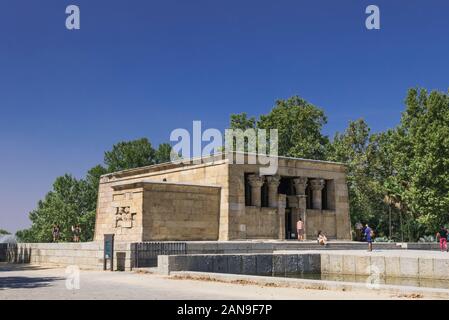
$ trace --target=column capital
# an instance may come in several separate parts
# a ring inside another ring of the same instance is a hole
[[[325,180],[323,179],[312,179],[310,182],[310,183],[312,190],[316,191],[320,191],[324,188],[325,184]]]
[[[267,182],[270,186],[274,186],[277,187],[280,183],[280,178],[281,180],[280,176],[276,175],[272,175],[274,176],[266,176],[266,180]]]
[[[248,176],[248,180],[251,187],[259,188],[263,186],[264,182],[264,176],[260,176],[255,174],[252,174]]]
[[[305,191],[307,186],[307,177],[297,177],[292,179],[295,187],[296,193],[298,195],[305,195]]]

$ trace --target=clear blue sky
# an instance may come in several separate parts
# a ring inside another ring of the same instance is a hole
[[[102,162],[103,152],[117,142],[147,136],[155,145],[169,140],[170,132],[176,128],[191,128],[193,120],[202,120],[205,127],[226,128],[230,114],[246,111],[252,116],[268,112],[276,99],[298,94],[312,103],[325,109],[329,122],[324,131],[330,135],[345,128],[349,120],[364,117],[375,132],[396,125],[403,109],[403,100],[408,88],[418,86],[446,91],[449,86],[449,2],[445,0],[339,0],[177,0],[132,0],[128,1],[100,0],[26,0],[0,0],[0,203],[0,227],[12,231],[29,226],[28,213],[45,194],[56,177],[67,172],[81,178],[90,167]],[[68,31],[65,27],[65,7],[70,4],[80,5],[81,13],[81,31]],[[381,31],[368,31],[365,27],[365,7],[370,4],[379,5],[381,12]]]

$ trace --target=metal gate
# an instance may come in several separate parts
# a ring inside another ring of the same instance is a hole
[[[7,260],[8,244],[6,243],[0,243],[0,262],[6,262]]]
[[[131,247],[134,256],[133,263],[133,268],[150,267],[157,267],[157,259],[158,255],[178,255],[187,253],[187,244],[184,242],[145,242],[143,243],[133,243]]]
[[[28,263],[30,262],[31,254],[31,250],[30,248],[20,247],[15,243],[0,243],[0,262],[17,263]]]

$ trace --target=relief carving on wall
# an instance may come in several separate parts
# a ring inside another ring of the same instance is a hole
[[[128,206],[124,206],[120,207],[115,207],[116,212],[115,213],[115,227],[117,228],[121,227],[122,228],[131,228],[133,227],[133,223],[136,213],[132,213],[130,207]]]

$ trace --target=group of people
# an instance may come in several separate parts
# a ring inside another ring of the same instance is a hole
[[[356,230],[360,230],[360,234],[363,238],[368,244],[368,251],[372,251],[372,245],[374,234],[374,232],[367,223],[364,227],[360,222],[356,226]],[[297,223],[297,237],[300,242],[304,239],[304,223],[300,217]],[[326,236],[320,229],[317,234],[317,241],[319,245],[327,246],[328,240]],[[446,232],[445,240],[446,242],[447,240],[449,233],[445,228]],[[447,249],[447,246],[445,241],[445,243]]]
[[[302,218],[298,218],[300,219],[297,222],[297,237],[298,241],[300,241],[304,240],[304,223],[302,220]],[[323,245],[327,245],[327,238],[324,233],[320,230],[319,230],[317,234],[317,240],[318,244]]]
[[[73,242],[80,242],[81,232],[81,228],[79,224],[76,224],[71,227],[72,234],[73,238]],[[58,224],[54,223],[52,229],[53,242],[58,242],[60,239],[60,227]]]

